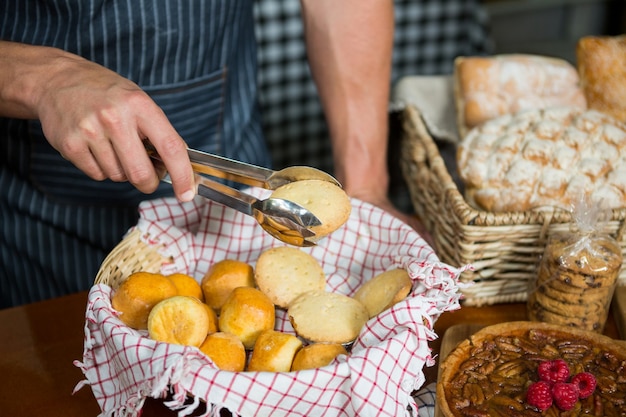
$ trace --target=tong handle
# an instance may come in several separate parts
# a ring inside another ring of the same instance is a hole
[[[239,161],[189,148],[186,149],[194,172],[205,174],[214,177],[247,185],[269,189],[270,185],[268,179],[276,172],[269,169]],[[144,145],[150,157],[154,159],[161,160],[156,149],[150,142],[146,140]]]
[[[197,190],[198,194],[211,200],[232,208],[246,215],[254,216],[254,212],[253,205],[260,200],[250,195],[220,183],[198,175],[196,175]]]
[[[194,171],[200,173],[227,180],[233,181],[237,183],[269,189],[268,179],[274,174],[273,170],[220,156],[188,148],[187,151],[189,157]]]

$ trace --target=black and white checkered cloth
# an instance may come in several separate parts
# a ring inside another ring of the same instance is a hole
[[[260,97],[264,129],[272,154],[275,168],[291,165],[308,165],[332,172],[331,147],[321,106],[307,65],[299,0],[257,0],[255,4],[256,30],[258,42]],[[452,72],[454,58],[460,55],[475,55],[488,53],[491,43],[488,36],[486,13],[478,0],[395,0],[395,28],[392,83],[404,76],[419,75],[448,74]]]

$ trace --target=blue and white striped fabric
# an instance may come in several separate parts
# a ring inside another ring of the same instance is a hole
[[[190,146],[255,164],[269,166],[270,160],[262,134],[257,104],[256,59],[253,7],[252,0],[196,0],[192,1],[114,0],[8,0],[0,4],[0,38],[32,44],[55,46],[70,51],[108,67],[135,82],[147,91],[166,113],[174,126]],[[61,157],[45,140],[40,124],[36,121],[0,119],[0,212],[2,227],[0,238],[0,308],[88,289],[102,260],[137,218],[136,205],[147,197],[127,183],[94,182]],[[162,196],[171,191],[164,185],[154,196]]]

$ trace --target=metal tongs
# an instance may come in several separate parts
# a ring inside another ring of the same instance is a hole
[[[321,225],[321,221],[312,213],[303,207],[293,202],[277,198],[269,198],[262,200],[231,187],[206,177],[206,175],[247,185],[272,190],[294,181],[314,179],[327,181],[342,186],[334,177],[318,169],[304,166],[293,166],[277,171],[208,153],[188,148],[187,152],[194,172],[205,175],[196,175],[197,191],[199,195],[254,217],[264,230],[276,238],[291,245],[305,247],[315,245],[315,233],[309,227]],[[162,161],[153,145],[146,141],[145,146],[151,158],[162,165]],[[161,180],[171,183],[168,175]]]

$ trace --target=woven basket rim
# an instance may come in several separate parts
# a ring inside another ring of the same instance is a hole
[[[134,272],[144,272],[159,273],[162,267],[165,263],[172,262],[170,258],[160,254],[158,245],[151,244],[146,241],[142,232],[139,228],[135,228],[127,233],[127,234],[113,249],[102,262],[93,284],[105,284],[115,289]]]

